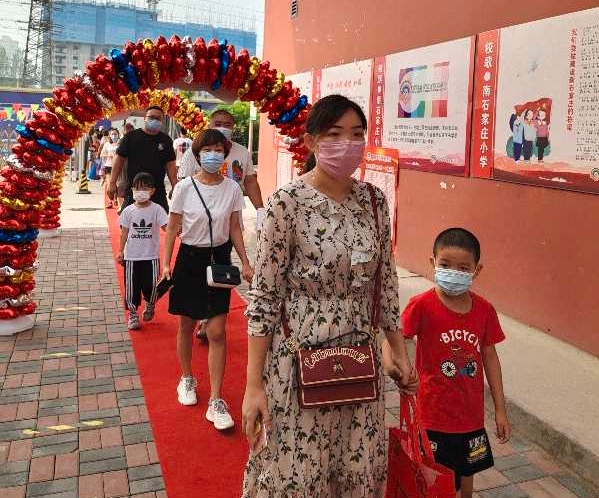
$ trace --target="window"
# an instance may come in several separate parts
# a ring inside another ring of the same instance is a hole
[[[73,59],[73,62],[78,62],[78,55],[74,55],[72,59]]]
[[[298,15],[298,0],[292,0],[291,3],[291,18],[296,18]]]
[[[61,85],[63,83],[63,79],[60,77],[56,77],[55,80],[55,84],[57,85]]]

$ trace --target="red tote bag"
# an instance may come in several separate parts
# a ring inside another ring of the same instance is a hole
[[[419,412],[413,396],[402,396],[400,406],[400,428],[391,428],[389,436],[389,448],[388,471],[386,498],[455,498],[456,496],[453,471],[435,462],[426,432],[421,426]]]

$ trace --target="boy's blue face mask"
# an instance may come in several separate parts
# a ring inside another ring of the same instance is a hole
[[[444,268],[435,267],[435,282],[447,295],[454,296],[458,296],[468,291],[472,285],[473,277],[472,273]]]

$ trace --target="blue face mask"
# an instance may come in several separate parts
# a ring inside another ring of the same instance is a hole
[[[162,123],[160,120],[152,118],[148,118],[146,121],[146,127],[147,131],[155,132],[160,131],[162,127]]]
[[[447,295],[454,296],[458,296],[468,291],[472,284],[474,274],[466,272],[444,268],[435,267],[435,282]]]
[[[214,173],[218,172],[221,168],[224,162],[224,153],[220,152],[212,151],[204,151],[200,153],[200,164],[203,169],[209,173]]]

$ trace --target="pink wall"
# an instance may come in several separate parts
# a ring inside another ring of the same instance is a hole
[[[505,313],[599,356],[599,196],[482,180],[458,178],[402,170],[400,174],[398,224],[398,263],[407,268],[426,275],[429,270],[427,261],[434,236],[442,229],[456,224],[473,230],[481,239],[485,269],[475,287]],[[266,0],[264,59],[283,72],[290,74],[460,38],[487,30],[598,6],[598,0],[532,0],[517,3],[517,8],[510,8],[511,2],[492,0],[481,2],[469,0],[379,0],[368,2],[333,0],[299,0],[299,17],[290,19],[290,0]],[[260,138],[259,177],[265,195],[276,187],[276,158],[273,148],[273,130],[263,118]],[[442,181],[456,186],[450,189],[439,188]]]

